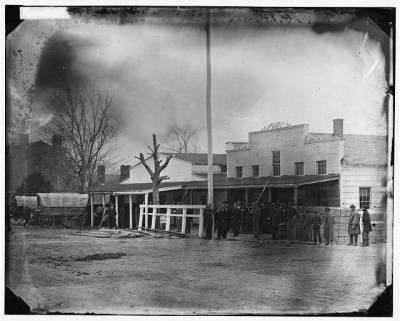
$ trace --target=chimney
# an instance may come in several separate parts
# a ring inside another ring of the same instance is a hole
[[[99,184],[103,184],[104,186],[105,182],[105,165],[98,165],[97,170],[97,183]]]
[[[53,135],[52,138],[52,145],[54,148],[58,147],[59,149],[62,145],[62,136],[60,135]]]
[[[334,119],[333,122],[333,136],[340,137],[342,138],[343,136],[343,119]]]
[[[130,177],[130,165],[121,165],[120,168],[120,181],[121,181]]]

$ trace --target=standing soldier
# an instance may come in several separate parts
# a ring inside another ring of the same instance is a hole
[[[206,232],[206,239],[211,240],[212,238],[212,234],[213,216],[213,212],[211,204],[208,204],[205,209],[204,212],[204,220]]]
[[[240,200],[239,200],[234,204],[233,211],[233,221],[232,219],[233,229],[232,227],[233,236],[235,237],[239,236],[241,219],[243,212],[243,211]]]
[[[260,233],[260,217],[261,213],[260,212],[260,208],[258,207],[257,202],[253,202],[252,206],[252,210],[253,228],[254,238],[257,238],[258,240]]]
[[[222,231],[222,235],[223,239],[226,239],[228,230],[231,217],[230,219],[231,214],[230,210],[226,201],[223,202],[222,213],[223,218]]]
[[[297,210],[292,206],[291,202],[288,202],[287,215],[287,231],[288,241],[293,244],[296,238],[296,223],[298,216]]]
[[[217,239],[220,240],[222,235],[223,231],[222,232],[224,218],[223,215],[223,210],[222,206],[223,205],[219,206],[215,212],[214,216],[216,231],[217,229]]]
[[[331,212],[330,208],[326,207],[328,208],[325,208],[325,214],[326,214],[323,222],[324,230],[325,244],[328,245],[330,244],[333,245],[334,233],[334,227],[335,221],[334,217]]]
[[[350,241],[349,245],[357,246],[358,242],[358,236],[360,233],[360,215],[355,209],[355,205],[352,204],[350,207],[351,208],[351,212],[348,223],[348,232],[350,236]],[[354,238],[354,243],[353,241]]]
[[[369,246],[369,234],[372,230],[371,220],[370,219],[370,215],[368,211],[366,205],[363,209],[363,213],[362,218],[363,229],[362,236],[363,242],[362,246]]]
[[[317,244],[317,239],[318,241],[318,243],[321,244],[321,237],[320,232],[321,218],[319,213],[317,211],[313,216],[311,220],[311,224],[313,229],[313,237],[314,245]]]
[[[279,207],[275,204],[272,204],[271,217],[272,238],[274,240],[278,239],[277,238],[277,233],[279,228],[280,216],[280,211]]]

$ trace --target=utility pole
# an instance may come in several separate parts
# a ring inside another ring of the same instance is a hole
[[[208,204],[211,204],[214,208],[213,191],[213,160],[212,137],[212,122],[211,99],[211,68],[210,45],[210,8],[207,8],[206,29],[206,60],[207,70],[206,74],[207,78],[206,91],[207,125],[208,151]]]

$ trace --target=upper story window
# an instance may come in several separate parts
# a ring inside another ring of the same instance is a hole
[[[243,167],[241,166],[237,166],[236,169],[236,177],[238,178],[242,177],[243,173]]]
[[[221,172],[222,173],[226,173],[227,171],[227,166],[226,165],[222,165],[220,166]]]
[[[359,192],[360,208],[361,208],[365,207],[370,208],[371,198],[371,188],[369,187],[361,187],[359,188]]]
[[[258,177],[259,175],[259,165],[254,165],[253,167],[252,165],[253,177]]]
[[[299,176],[304,175],[304,162],[295,162],[295,175]]]
[[[317,175],[323,175],[327,174],[327,167],[326,160],[323,160],[315,162],[317,163]]]
[[[280,151],[273,151],[273,163],[272,161],[273,167],[273,176],[280,176]]]

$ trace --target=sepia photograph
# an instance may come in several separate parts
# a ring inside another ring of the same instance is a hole
[[[5,5],[5,94],[4,287],[4,315],[212,316],[393,316],[394,132],[396,7],[291,7],[243,6],[39,6]]]

